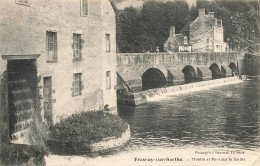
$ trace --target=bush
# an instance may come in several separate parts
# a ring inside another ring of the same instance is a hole
[[[50,137],[49,146],[55,151],[63,152],[68,153],[68,151],[75,153],[84,151],[85,152],[90,151],[89,144],[101,141],[106,138],[111,137],[115,137],[117,138],[121,136],[123,132],[127,129],[127,124],[117,116],[111,114],[105,113],[102,111],[91,111],[89,112],[82,112],[78,114],[74,114],[66,119],[62,119],[61,121],[50,128]]]
[[[40,166],[41,165],[45,165],[44,156],[48,154],[47,153],[46,150],[41,147],[30,145],[14,144],[10,144],[4,146],[3,150],[0,155],[1,161],[3,165],[36,165]],[[28,162],[31,158],[33,161],[33,163]]]

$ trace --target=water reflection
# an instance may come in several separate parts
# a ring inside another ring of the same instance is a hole
[[[161,146],[162,147],[171,147],[187,145],[192,146],[221,147],[248,149],[254,150],[260,147],[259,126],[260,125],[259,118],[259,82],[248,81],[238,84],[225,86],[188,94],[172,96],[165,100],[160,100],[136,107],[123,107],[119,108],[119,115],[127,121],[131,125],[132,139],[129,145],[129,148],[145,148]]]

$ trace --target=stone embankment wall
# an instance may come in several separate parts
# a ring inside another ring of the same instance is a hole
[[[128,124],[128,127],[126,131],[122,133],[121,137],[118,138],[114,137],[107,138],[100,142],[95,143],[91,144],[91,151],[94,153],[102,153],[119,148],[123,146],[129,141],[131,136],[130,131],[130,127]]]
[[[128,125],[127,129],[123,132],[119,138],[114,137],[116,136],[104,138],[102,141],[94,143],[86,142],[79,142],[71,140],[65,141],[67,140],[61,140],[51,139],[47,140],[47,144],[50,149],[51,153],[59,155],[95,155],[109,152],[115,150],[116,150],[122,147],[129,141],[131,137],[130,130],[130,126]]]

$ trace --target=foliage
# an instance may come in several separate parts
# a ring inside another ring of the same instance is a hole
[[[37,146],[17,144],[10,144],[4,146],[2,151],[0,155],[2,164],[7,165],[19,165],[23,164],[30,165],[45,165],[44,162],[44,156],[47,155],[47,151],[44,148]],[[29,164],[29,160],[32,159],[33,159],[33,163]]]
[[[163,45],[168,37],[169,33],[169,26],[176,26],[176,32],[179,32],[184,25],[190,20],[186,17],[189,13],[189,8],[187,2],[183,1],[177,1],[164,3],[155,1],[148,1],[143,4],[143,9],[137,9],[132,7],[126,8],[119,12],[117,21],[117,43],[119,52],[155,52],[159,46],[160,51],[163,51]]]
[[[110,137],[117,138],[121,136],[123,132],[127,129],[127,124],[117,116],[101,111],[90,111],[86,112],[82,112],[78,114],[74,114],[67,118],[63,119],[58,123],[51,127],[50,128],[50,135],[49,133],[50,138],[47,142],[48,146],[49,146],[53,153],[62,154],[90,154],[91,150],[90,144],[92,143],[101,141]]]
[[[141,14],[139,10],[132,7],[128,8],[127,7],[124,11],[119,13],[117,28],[117,40],[121,42],[118,42],[120,51],[123,52],[142,52],[146,47],[146,43],[148,40],[146,33],[142,24],[142,18]]]
[[[223,20],[224,34],[224,40],[227,41],[231,49],[236,50],[243,50],[251,52],[258,52],[259,40],[258,38],[259,34],[258,20],[257,11],[258,5],[257,1],[232,1],[228,0],[212,1],[199,0],[197,3],[197,8],[204,8],[208,11],[213,11],[216,17]]]
[[[198,8],[205,8],[207,12],[214,12],[215,16],[223,21],[224,33],[224,39],[233,50],[243,50],[251,52],[258,52],[259,41],[258,37],[259,35],[258,18],[257,13],[258,5],[257,1],[240,1],[220,0],[214,1],[198,0],[196,6],[189,7],[186,1],[175,1],[162,2],[154,1],[145,1],[142,8],[138,9],[132,7],[130,8],[126,8],[118,13],[117,33],[117,44],[119,52],[155,52],[158,46],[162,52],[163,50],[163,43],[167,40],[169,33],[169,26],[175,26],[177,34],[189,21],[194,20],[198,15]]]
[[[104,111],[91,111],[87,112],[82,112],[78,114],[74,114],[71,116],[65,119],[63,119],[58,123],[51,127],[50,128],[50,138],[53,139],[71,141],[82,141],[82,140],[86,142],[98,142],[105,138],[114,136],[116,137],[120,137],[123,132],[127,129],[127,124],[117,116],[107,113],[102,112]]]

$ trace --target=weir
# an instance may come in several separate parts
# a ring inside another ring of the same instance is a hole
[[[236,77],[223,78],[205,81],[192,83],[180,85],[172,86],[161,88],[151,89],[139,92],[133,93],[121,93],[119,92],[117,97],[119,106],[120,105],[138,105],[146,103],[150,101],[157,100],[167,95],[177,95],[185,93],[189,93],[193,91],[198,91],[208,89],[214,87],[243,82],[240,80],[238,76],[234,76]]]

